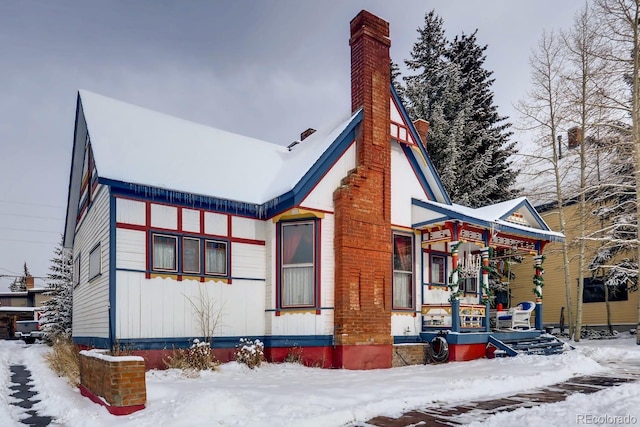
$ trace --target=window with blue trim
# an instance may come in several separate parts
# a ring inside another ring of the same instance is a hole
[[[431,254],[430,259],[430,283],[434,285],[446,285],[446,270],[447,256],[441,255]]]
[[[91,250],[89,257],[89,281],[90,281],[101,274],[101,247],[99,243]]]
[[[280,307],[285,308],[312,307],[316,305],[317,284],[316,277],[317,260],[316,241],[316,235],[317,229],[315,220],[307,221],[285,222],[279,223],[279,261],[280,281],[279,285]]]
[[[393,233],[394,262],[393,271],[393,285],[392,289],[393,295],[393,309],[413,309],[413,252],[413,237],[410,235]]]
[[[213,276],[228,276],[228,242],[197,236],[191,236],[151,233],[151,247],[150,251],[151,257],[151,271],[190,275]]]

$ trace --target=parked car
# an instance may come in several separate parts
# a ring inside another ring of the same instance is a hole
[[[40,329],[40,322],[36,320],[31,321],[17,321],[16,326],[15,337],[22,340],[28,344],[33,344],[36,339],[42,339],[44,333]]]

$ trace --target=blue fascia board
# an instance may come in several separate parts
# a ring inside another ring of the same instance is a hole
[[[91,348],[106,349],[111,349],[110,342],[110,338],[98,337],[83,337],[73,336],[72,340],[74,344],[79,345],[86,346]]]
[[[442,217],[435,218],[431,220],[423,221],[418,223],[412,224],[412,228],[414,229],[418,229],[427,226],[445,221],[448,217],[446,216],[440,216]]]
[[[447,205],[452,203],[435,168],[432,163],[424,145],[421,143],[416,144],[424,157],[427,163],[428,168],[433,175],[444,198]],[[412,135],[415,141],[421,141],[421,140],[404,106],[392,84],[390,84],[391,93],[399,107],[400,113],[407,124]],[[414,157],[412,152],[410,156]],[[426,180],[426,177],[422,177]]]
[[[563,238],[545,233],[545,231],[549,230],[531,231],[522,229],[503,224],[496,224],[496,222],[484,220],[466,215],[441,206],[430,204],[412,197],[412,205],[418,206],[427,209],[446,215],[449,219],[458,220],[486,228],[490,228],[492,224],[497,225],[500,229],[502,231],[509,234],[513,234],[529,238],[559,242],[563,241]]]
[[[298,182],[290,191],[266,203],[266,217],[268,218],[299,205],[308,195],[335,163],[351,145],[355,141],[357,125],[362,121],[364,114],[362,109],[360,109],[341,133],[332,143]]]
[[[225,199],[201,195],[195,195],[190,193],[164,189],[146,185],[130,183],[122,181],[99,177],[98,183],[112,187],[112,193],[117,195],[130,196],[143,200],[166,202],[170,204],[190,208],[199,208],[231,214],[238,214],[254,218],[261,219],[262,205],[258,204]]]
[[[83,115],[80,95],[78,91],[76,102],[76,111],[75,115],[73,139],[72,153],[70,165],[66,212],[65,223],[63,238],[63,248],[72,248],[75,237],[75,222],[77,215],[77,203],[75,203],[75,207],[71,208],[73,204],[71,199],[72,183],[77,139],[78,125],[81,115]],[[74,231],[69,237],[71,238],[71,242],[67,241],[68,237],[67,234],[71,225]],[[68,223],[73,220],[73,225]],[[69,211],[72,210],[73,214]]]
[[[412,150],[407,144],[403,144],[399,143],[413,170],[427,196],[432,200],[436,200],[435,194],[433,192],[426,178],[423,173],[417,160],[413,154]]]
[[[261,341],[265,346],[265,348],[288,347],[325,347],[333,345],[333,337],[330,335],[300,335],[292,336],[280,335],[278,336],[236,336],[214,337],[212,339],[211,347],[215,349],[223,349],[236,348],[240,342],[240,339],[247,339],[253,341],[257,339]],[[204,341],[204,337],[170,337],[166,338],[118,339],[120,345],[128,349],[135,350],[170,350],[176,348],[187,348],[192,344],[194,339]]]
[[[535,209],[527,199],[525,199],[522,201],[511,210],[501,217],[500,219],[505,220],[514,212],[523,207],[529,211],[532,215],[536,221],[538,226],[547,231],[551,231],[547,225],[537,212]]]

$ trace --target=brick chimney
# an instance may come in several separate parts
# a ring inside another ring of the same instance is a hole
[[[391,160],[390,127],[390,56],[389,23],[364,10],[350,22],[352,112],[363,107],[363,118],[356,135],[356,168],[350,171],[334,194],[335,230],[334,246],[335,258],[335,340],[334,367],[354,369],[391,368],[392,356],[391,316],[392,254],[390,212],[390,172]]]
[[[32,276],[26,276],[26,288],[27,290],[34,289],[34,277]]]
[[[426,148],[429,128],[429,122],[423,119],[418,119],[414,121],[413,120],[413,124],[425,148]]]

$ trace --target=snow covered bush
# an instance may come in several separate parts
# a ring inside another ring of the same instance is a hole
[[[249,368],[254,369],[255,367],[259,367],[264,360],[264,344],[258,339],[252,341],[246,338],[241,338],[239,343],[236,347],[236,361],[239,363],[246,364]]]
[[[189,371],[193,371],[198,372],[202,370],[215,370],[219,363],[212,354],[210,344],[205,341],[201,341],[198,339],[194,339],[190,347],[185,349],[175,349],[172,355],[165,359],[164,361],[167,367]]]

